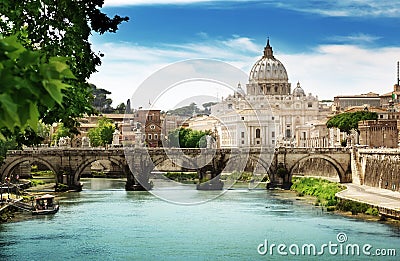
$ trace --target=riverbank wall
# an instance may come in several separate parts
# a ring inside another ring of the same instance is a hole
[[[393,191],[400,192],[400,149],[357,149],[353,148],[351,156],[352,183],[362,185]]]
[[[384,198],[380,200],[378,199],[383,196],[374,195],[374,191],[370,193],[370,198],[368,198],[368,195],[361,195],[357,190],[349,191],[352,189],[347,188],[346,190],[336,193],[336,197],[341,200],[345,200],[365,204],[369,206],[369,207],[374,208],[378,210],[380,216],[395,219],[400,221],[400,208],[395,206],[399,206],[397,202],[400,202],[400,197],[396,200],[394,197],[390,198],[392,200],[385,200]],[[387,197],[391,197],[389,194]],[[395,203],[392,201],[395,200]]]

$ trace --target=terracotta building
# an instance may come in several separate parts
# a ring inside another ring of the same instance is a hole
[[[161,146],[161,134],[162,126],[161,121],[160,110],[139,110],[133,113],[135,114],[134,121],[139,123],[142,131],[143,139],[148,147],[156,147]]]
[[[359,121],[358,126],[360,133],[359,141],[360,145],[367,145],[371,148],[377,147],[398,148],[398,134],[399,132],[397,126],[397,120],[367,120],[365,121]]]

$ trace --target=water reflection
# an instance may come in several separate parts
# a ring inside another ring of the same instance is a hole
[[[352,243],[373,243],[375,247],[396,247],[400,246],[399,229],[375,222],[367,222],[323,212],[318,208],[311,205],[296,201],[294,193],[258,190],[234,189],[205,204],[185,206],[168,203],[147,192],[128,192],[124,190],[125,180],[85,179],[82,192],[60,194],[60,210],[56,215],[40,218],[34,218],[20,223],[0,225],[0,260],[122,260],[234,260],[283,259],[276,256],[259,256],[256,247],[266,239],[273,243],[311,243],[320,244],[336,240],[336,235],[340,232],[345,232]],[[194,196],[207,199],[209,191],[199,191],[192,194],[178,190],[171,190],[179,197]],[[295,260],[310,260],[310,257],[299,257]],[[337,256],[330,259],[337,260]]]

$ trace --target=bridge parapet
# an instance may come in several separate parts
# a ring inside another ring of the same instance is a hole
[[[133,185],[137,184],[135,177],[143,177],[147,179],[154,167],[168,159],[173,161],[183,169],[190,169],[199,171],[199,177],[203,177],[204,173],[211,171],[213,176],[217,176],[223,171],[244,171],[236,166],[250,167],[255,168],[259,165],[268,173],[270,181],[274,186],[283,187],[289,187],[294,167],[310,159],[321,159],[326,161],[335,168],[342,182],[352,181],[348,176],[350,161],[350,150],[343,148],[290,148],[284,147],[276,148],[249,148],[197,149],[191,148],[187,149],[175,148],[147,148],[121,147],[117,148],[50,148],[28,149],[21,151],[8,151],[6,161],[1,168],[3,180],[18,164],[25,161],[39,161],[47,166],[56,173],[58,182],[63,183],[67,182],[70,187],[78,186],[81,173],[94,161],[105,159],[121,167],[121,168]]]

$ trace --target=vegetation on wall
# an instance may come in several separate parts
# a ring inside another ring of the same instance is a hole
[[[336,193],[341,191],[345,189],[345,187],[337,183],[331,182],[330,181],[318,178],[303,178],[295,177],[292,180],[293,184],[290,189],[296,191],[300,196],[304,195],[308,195],[315,196],[319,204],[323,206],[337,206],[338,200],[335,195]]]
[[[350,212],[354,215],[361,213],[374,216],[378,216],[379,212],[377,208],[369,206],[368,204],[347,200],[339,199],[334,195],[345,189],[345,186],[341,185],[338,183],[328,181],[320,178],[302,177],[293,177],[293,184],[291,189],[297,192],[299,196],[309,195],[316,197],[316,205],[320,205],[326,207],[328,211],[338,210],[346,212]]]

